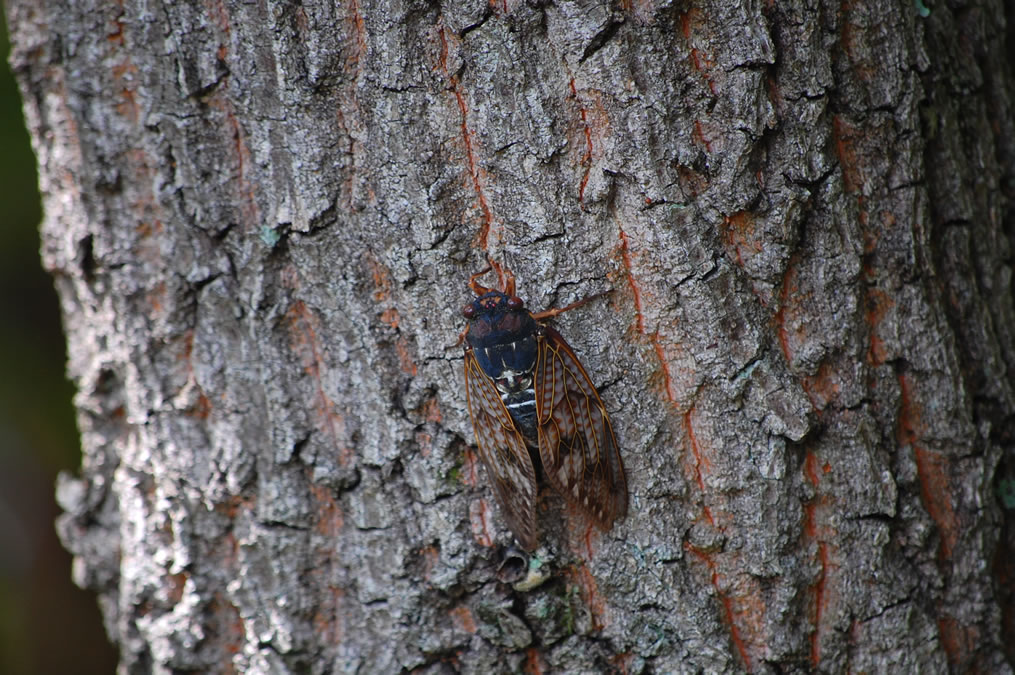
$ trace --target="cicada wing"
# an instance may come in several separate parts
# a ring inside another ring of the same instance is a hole
[[[539,340],[535,380],[540,458],[548,480],[572,505],[593,519],[604,529],[609,529],[615,520],[623,518],[627,510],[627,491],[625,475],[615,436],[607,412],[593,384],[571,348],[553,328],[544,326],[544,333]]]
[[[471,350],[466,350],[464,362],[467,400],[480,456],[488,474],[497,502],[510,530],[526,550],[532,550],[537,546],[536,505],[538,490],[534,468],[526,444],[516,427],[493,382],[481,368]]]

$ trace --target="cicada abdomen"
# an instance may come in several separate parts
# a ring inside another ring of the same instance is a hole
[[[479,296],[462,310],[467,320],[464,365],[468,406],[481,459],[485,465],[497,501],[511,531],[527,551],[537,546],[536,503],[539,491],[536,462],[541,463],[542,475],[565,500],[606,530],[627,512],[627,491],[624,470],[610,419],[592,381],[563,337],[542,321],[578,305],[532,314],[515,294],[514,279],[509,277],[503,292],[482,287],[476,280],[484,271],[470,279],[470,288]]]

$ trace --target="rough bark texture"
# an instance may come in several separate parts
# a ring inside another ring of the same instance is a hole
[[[45,197],[43,257],[62,298],[84,450],[82,477],[60,482],[60,533],[76,557],[75,580],[96,591],[125,671],[490,672],[540,671],[1010,671],[1015,641],[1013,485],[1015,326],[1011,270],[1015,145],[1003,2],[918,2],[445,2],[128,2],[7,0],[14,51]],[[499,546],[510,543],[475,462],[456,345],[468,278],[488,256],[507,264],[532,308],[542,309],[610,288],[615,292],[556,320],[602,388],[629,468],[631,515],[606,535],[585,531],[549,502],[540,557],[550,580],[525,593],[498,579]]]

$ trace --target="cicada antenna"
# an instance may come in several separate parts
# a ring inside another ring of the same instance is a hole
[[[505,271],[505,267],[488,257],[488,261],[489,267],[495,271],[498,277],[499,288],[508,296],[513,296],[515,291],[515,283],[513,273],[509,270]]]
[[[469,286],[477,295],[482,295],[491,291],[491,289],[479,284],[478,279],[492,270],[497,274],[498,280],[498,286],[505,295],[512,296],[515,294],[515,279],[513,273],[502,265],[491,258],[487,256],[487,266],[483,269],[470,277]]]
[[[597,293],[579,300],[564,307],[560,308],[554,308],[531,314],[533,318],[538,321],[555,317],[563,313],[579,307],[591,301],[607,295],[613,292],[612,289],[603,292]]]
[[[515,278],[513,274],[510,270],[503,274],[498,269],[499,276],[501,276],[501,284],[505,294],[510,297],[515,295]]]
[[[490,271],[492,267],[489,263],[484,269],[470,276],[468,285],[478,297],[490,292],[491,289],[483,286],[478,283],[478,279]]]

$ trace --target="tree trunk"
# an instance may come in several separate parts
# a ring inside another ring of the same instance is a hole
[[[62,299],[84,453],[81,477],[60,480],[61,536],[76,557],[76,583],[96,590],[125,672],[394,672],[961,671],[1010,672],[1015,652],[1015,421],[1012,256],[1015,141],[1003,3],[924,2],[521,2],[103,2],[8,0],[13,55],[38,158],[45,211],[42,254]],[[533,311],[613,291],[554,320],[601,389],[627,468],[630,514],[606,534],[589,528],[546,497],[535,582],[513,584],[503,548],[513,542],[477,463],[462,381],[461,306],[472,297],[465,281],[489,259],[506,266]]]

